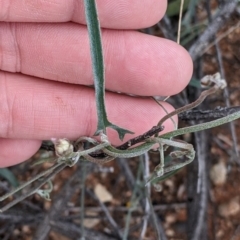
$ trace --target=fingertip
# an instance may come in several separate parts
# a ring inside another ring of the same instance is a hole
[[[103,35],[103,39],[109,39],[105,42],[106,48],[106,60],[107,64],[106,73],[106,85],[108,89],[115,91],[119,91],[127,93],[145,96],[169,96],[177,94],[185,88],[191,78],[193,70],[193,62],[188,52],[180,45],[173,41],[132,31],[130,36],[129,32],[112,32],[111,38],[109,32],[105,32]],[[118,47],[113,48],[108,46],[112,46],[114,42],[119,42]],[[119,74],[115,74],[121,66],[123,70]],[[124,48],[120,47],[123,41],[124,43]],[[118,59],[114,57],[118,55]]]
[[[164,68],[158,67],[158,68],[162,70],[157,72],[157,67],[155,76],[153,71],[152,73],[152,78],[155,79],[152,83],[154,89],[165,89],[162,93],[163,96],[175,95],[182,91],[188,84],[192,76],[193,70],[193,62],[187,50],[182,46],[170,40],[164,39],[159,39],[159,47],[162,49],[159,49],[159,60],[160,66],[164,66]],[[155,94],[158,95],[160,94]]]
[[[110,0],[102,1],[102,0],[97,2],[98,6],[99,17],[101,25],[106,28],[123,29],[135,29],[146,28],[152,26],[158,22],[164,15],[166,11],[167,7],[167,0],[142,0],[141,2],[137,1],[130,1],[122,0],[114,1]]]
[[[157,0],[152,2],[152,10],[147,12],[148,14],[147,18],[149,19],[148,26],[145,26],[145,28],[148,27],[150,27],[156,24],[162,19],[166,12],[167,8],[167,6],[168,2],[165,0],[159,1]],[[150,0],[146,0],[148,1]]]
[[[7,167],[18,164],[28,159],[34,155],[37,152],[41,145],[41,141],[37,140],[14,139],[9,139],[1,138],[0,141],[0,167],[2,168]]]
[[[101,27],[119,29],[138,29],[151,26],[159,21],[165,13],[167,4],[167,0],[143,0],[139,1],[125,0],[111,1],[113,0],[97,0],[97,7]],[[5,0],[4,4],[0,4],[0,20],[7,22],[67,22],[72,21],[77,23],[86,24],[84,9],[84,2],[75,0],[75,1],[56,0],[48,1],[30,1],[29,3],[24,1],[14,1],[13,5],[10,0]]]
[[[178,45],[178,59],[175,59],[176,63],[176,69],[178,76],[179,74],[179,79],[178,84],[176,88],[176,93],[178,93],[182,91],[188,84],[191,79],[193,72],[193,62],[191,57],[187,50],[182,46],[180,45]]]

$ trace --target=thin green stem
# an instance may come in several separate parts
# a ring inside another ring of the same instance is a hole
[[[9,197],[10,196],[21,190],[29,185],[35,181],[51,172],[55,169],[59,167],[59,166],[63,164],[64,163],[58,163],[56,164],[50,168],[45,171],[40,173],[25,183],[20,186],[16,188],[12,191],[6,194],[1,197],[0,196],[0,201],[2,201]]]
[[[96,4],[95,0],[84,0],[85,12],[88,29],[89,35],[90,46],[92,65],[94,80],[95,91],[95,95],[97,110],[98,121],[97,128],[95,135],[98,135],[102,133],[106,134],[106,127],[110,127],[114,129],[118,132],[119,138],[122,140],[127,133],[134,133],[130,131],[119,127],[113,124],[108,120],[105,105],[105,75],[104,62],[102,44],[100,26],[98,17]]]
[[[9,209],[10,208],[23,200],[28,197],[35,193],[36,193],[36,191],[46,183],[54,176],[65,168],[67,165],[63,163],[59,164],[57,166],[52,172],[39,183],[27,193],[22,195],[9,203],[2,208],[1,207],[0,212],[3,212]]]
[[[174,115],[178,115],[179,113],[184,112],[188,110],[196,107],[203,102],[205,98],[209,95],[213,94],[214,93],[219,89],[215,87],[213,87],[209,89],[202,92],[197,100],[185,106],[179,108],[173,111],[166,115],[158,122],[158,126],[160,126],[168,119],[174,116]]]
[[[146,142],[136,147],[130,149],[124,150],[120,150],[111,146],[105,147],[107,148],[102,149],[104,153],[108,154],[109,156],[125,158],[129,158],[138,156],[145,153],[146,152],[150,150],[155,143],[153,142]]]
[[[216,127],[235,120],[239,118],[240,118],[240,111],[233,113],[225,117],[223,117],[219,119],[196,125],[179,129],[171,132],[169,132],[160,136],[161,138],[165,138],[169,139],[183,134],[195,132],[204,130]]]

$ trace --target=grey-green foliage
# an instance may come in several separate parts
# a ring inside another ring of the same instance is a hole
[[[179,14],[180,8],[181,0],[175,0],[171,1],[168,5],[168,6],[166,14],[170,17],[175,16]],[[185,0],[184,3],[183,7],[183,11],[185,11],[188,7],[188,3],[189,5],[190,0]]]
[[[84,0],[85,8],[85,12],[88,29],[90,43],[90,47],[92,63],[93,74],[94,78],[95,94],[96,103],[98,120],[97,130],[95,135],[99,135],[101,133],[106,133],[106,127],[110,127],[114,129],[118,132],[119,137],[122,141],[126,133],[134,133],[130,131],[122,128],[112,123],[108,120],[105,105],[105,82],[104,63],[102,45],[101,38],[101,34],[99,22],[95,0]]]
[[[13,173],[7,168],[4,168],[0,169],[0,176],[7,180],[13,187],[17,187],[19,184],[17,179]]]

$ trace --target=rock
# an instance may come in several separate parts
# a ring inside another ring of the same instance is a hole
[[[96,195],[102,203],[103,202],[111,202],[113,198],[109,191],[101,184],[98,183],[98,185],[97,183],[94,189],[94,191]]]
[[[219,215],[223,217],[227,217],[235,215],[239,213],[240,209],[239,197],[236,197],[234,198],[227,203],[226,203],[219,205],[219,210],[218,208]]]
[[[227,169],[225,164],[221,161],[220,162],[212,166],[211,170],[210,171],[210,178],[214,185],[222,185],[226,182],[227,176]]]

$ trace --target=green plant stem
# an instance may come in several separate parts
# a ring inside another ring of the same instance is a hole
[[[203,102],[206,97],[216,92],[218,89],[217,87],[213,87],[209,89],[202,92],[197,100],[187,105],[177,109],[164,116],[158,123],[158,126],[160,126],[168,119],[182,112],[184,112],[191,109],[196,107]]]
[[[29,185],[35,181],[51,172],[55,169],[59,167],[59,166],[63,164],[64,163],[59,163],[57,164],[56,164],[50,168],[45,171],[40,173],[33,178],[27,182],[16,188],[12,191],[6,194],[1,197],[0,196],[0,201],[2,201],[9,197],[10,196],[21,190]]]
[[[63,163],[59,164],[58,164],[56,168],[46,177],[41,181],[33,188],[27,193],[22,195],[9,203],[2,208],[1,207],[0,212],[3,212],[7,210],[13,206],[20,202],[26,198],[37,192],[37,190],[50,180],[51,178],[64,169],[67,165]]]
[[[102,45],[101,39],[101,35],[100,26],[97,13],[97,9],[95,0],[84,0],[85,10],[86,19],[88,28],[90,45],[92,64],[94,78],[94,82],[96,99],[98,119],[98,124],[97,131],[103,131],[106,135],[106,129],[104,123],[105,121],[108,122],[107,117],[105,106],[105,92],[104,65]]]
[[[216,120],[211,121],[188,127],[182,128],[162,135],[159,137],[169,139],[183,134],[195,132],[204,130],[216,127],[235,120],[239,118],[240,118],[240,111],[239,111],[229,115]]]
[[[124,150],[120,150],[112,146],[109,146],[101,150],[105,153],[111,156],[117,158],[115,157],[128,158],[135,157],[145,153],[146,152],[150,150],[155,143],[153,142],[147,142],[135,147],[130,149]]]
[[[97,128],[95,135],[98,135],[102,133],[106,134],[106,128],[111,127],[117,131],[120,139],[123,140],[125,134],[129,133],[133,134],[133,132],[119,127],[113,124],[108,120],[105,105],[105,76],[104,63],[102,46],[100,26],[98,17],[96,4],[95,0],[84,0],[85,12],[88,29],[89,34],[90,48],[91,53],[92,65],[94,80],[95,91],[95,95],[97,110],[98,121]]]

